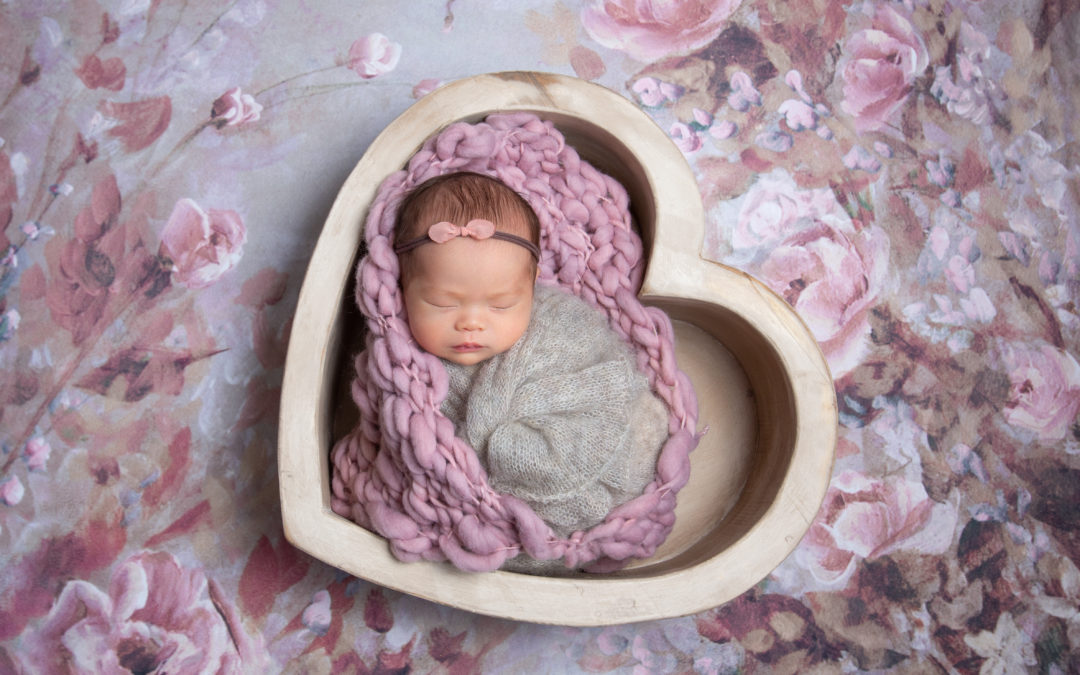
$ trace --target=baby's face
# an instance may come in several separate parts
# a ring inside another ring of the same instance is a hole
[[[414,271],[404,287],[406,311],[413,336],[423,349],[441,358],[463,365],[473,365],[505,351],[515,344],[528,327],[533,299],[534,276],[529,251],[514,243],[492,239],[482,240],[460,237],[441,244],[426,244],[416,249]]]

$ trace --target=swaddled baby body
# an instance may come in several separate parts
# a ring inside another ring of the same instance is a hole
[[[475,449],[494,489],[525,501],[561,538],[597,524],[615,507],[640,494],[655,475],[657,455],[669,432],[666,406],[653,394],[630,349],[608,325],[604,314],[566,291],[536,284],[539,232],[537,216],[523,199],[499,181],[479,174],[459,173],[433,178],[414,189],[401,203],[394,242],[401,266],[401,281],[410,329],[419,346],[445,361],[451,387],[441,410],[455,425],[456,432]],[[505,567],[527,571],[550,571],[558,568],[520,556]]]

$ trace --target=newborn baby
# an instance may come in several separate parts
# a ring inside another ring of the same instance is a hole
[[[615,507],[640,494],[654,477],[657,455],[668,435],[667,411],[636,367],[632,351],[608,325],[605,315],[568,291],[536,284],[539,257],[539,221],[522,197],[495,179],[472,173],[455,173],[431,179],[407,194],[398,211],[394,245],[399,257],[406,314],[413,337],[420,347],[444,361],[451,386],[441,410],[454,424],[457,434],[475,448],[493,489],[525,501],[562,538],[597,524]],[[507,568],[538,571],[542,566],[522,555]]]

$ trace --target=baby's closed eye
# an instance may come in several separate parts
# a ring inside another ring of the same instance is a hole
[[[424,302],[431,307],[438,309],[454,309],[459,305],[455,302],[450,300],[425,299]]]
[[[499,294],[488,299],[488,307],[494,310],[506,310],[511,309],[519,305],[523,299],[519,294]]]

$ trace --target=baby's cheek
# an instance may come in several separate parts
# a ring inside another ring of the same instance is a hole
[[[531,314],[531,307],[518,317],[514,327],[516,335],[514,337],[515,343],[525,332],[529,325]]]
[[[431,351],[431,347],[438,332],[437,328],[430,319],[421,312],[407,312],[406,313],[410,328],[414,338],[420,346],[426,350]]]

